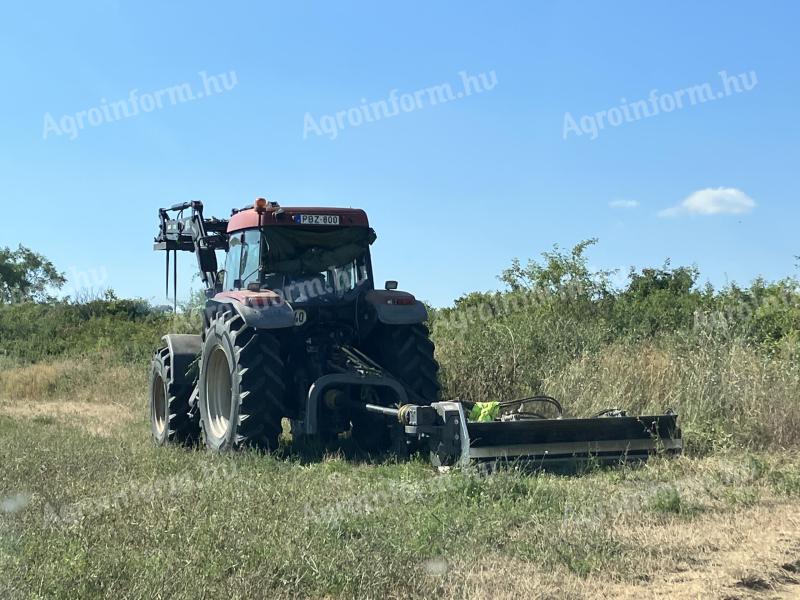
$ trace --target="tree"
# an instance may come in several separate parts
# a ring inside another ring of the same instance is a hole
[[[542,253],[543,262],[531,259],[524,268],[518,259],[514,259],[510,268],[504,270],[499,279],[513,291],[527,290],[550,295],[556,295],[589,301],[600,301],[613,293],[610,278],[616,271],[591,270],[585,252],[597,243],[596,237],[579,242],[567,253],[554,244],[553,250]]]
[[[653,335],[662,331],[668,332],[688,329],[694,324],[695,312],[703,308],[704,299],[711,296],[713,290],[709,288],[705,294],[696,286],[699,275],[697,266],[672,268],[668,259],[661,268],[645,268],[638,272],[632,268],[629,274],[629,283],[625,290],[619,295],[615,304],[616,324],[624,330],[642,335]]]
[[[52,301],[54,297],[49,294],[49,290],[61,288],[67,282],[65,278],[48,259],[24,246],[20,245],[17,250],[12,250],[8,247],[0,248],[0,303],[25,302],[23,301],[42,302]]]

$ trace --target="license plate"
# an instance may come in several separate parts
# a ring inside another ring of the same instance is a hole
[[[302,309],[294,310],[294,322],[295,326],[300,326],[304,325],[307,319],[307,315],[306,311]]]
[[[337,215],[307,215],[295,215],[294,220],[298,223],[304,225],[322,225],[335,226],[340,224],[340,217]]]

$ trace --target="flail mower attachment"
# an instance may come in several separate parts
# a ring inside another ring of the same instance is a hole
[[[582,463],[607,464],[643,461],[653,454],[673,455],[682,452],[682,439],[676,413],[670,410],[655,416],[629,416],[620,409],[607,409],[590,418],[564,418],[561,404],[550,396],[539,396],[503,402],[480,403],[461,401],[436,402],[430,405],[419,404],[412,390],[365,355],[351,348],[342,348],[351,368],[321,378],[312,385],[309,394],[303,433],[312,436],[319,430],[316,414],[323,402],[353,411],[363,411],[382,416],[392,425],[395,437],[420,450],[428,449],[434,467],[465,466],[478,462],[507,461],[541,467],[578,465]],[[346,400],[329,390],[348,386],[373,387],[392,392],[397,401],[395,407],[360,403]],[[530,410],[530,405],[546,405],[538,412]],[[488,412],[474,409],[491,408]],[[473,420],[477,414],[482,420]],[[548,418],[544,413],[555,414]]]
[[[607,415],[588,418],[548,418],[530,417],[499,419],[488,422],[469,422],[462,402],[443,402],[432,405],[441,428],[430,430],[431,458],[435,466],[462,465],[484,461],[504,461],[523,462],[537,466],[563,466],[589,462],[607,464],[646,460],[651,455],[658,453],[677,454],[682,450],[681,432],[677,425],[677,415],[669,413],[661,415],[630,417],[619,411],[610,411]],[[411,425],[404,428],[411,435],[426,435],[420,428]]]

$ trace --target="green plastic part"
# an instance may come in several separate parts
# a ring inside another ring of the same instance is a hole
[[[497,401],[491,401],[487,402],[477,402],[472,408],[467,419],[474,422],[489,422],[493,421],[498,417],[500,409],[499,402]]]

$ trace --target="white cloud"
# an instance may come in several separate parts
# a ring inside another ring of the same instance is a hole
[[[630,209],[635,208],[639,206],[639,202],[635,200],[629,200],[619,199],[621,200],[616,200],[609,202],[609,206],[613,208],[617,208]]]
[[[661,217],[673,217],[686,214],[697,215],[742,214],[752,211],[756,206],[756,202],[742,191],[735,188],[709,188],[697,191],[693,193],[676,206],[665,209],[657,214]]]

